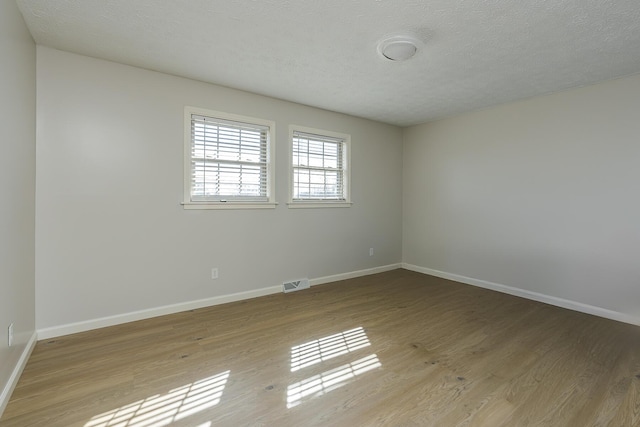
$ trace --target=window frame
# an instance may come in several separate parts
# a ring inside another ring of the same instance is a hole
[[[296,125],[289,125],[289,185],[288,208],[342,208],[349,207],[353,204],[351,200],[351,135],[348,134]],[[297,132],[330,138],[341,139],[343,144],[342,151],[343,159],[342,164],[343,194],[344,200],[326,199],[294,199],[294,183],[295,167],[293,161],[294,134]]]
[[[275,122],[273,121],[213,110],[190,106],[184,106],[184,141],[183,164],[184,169],[183,182],[183,209],[267,209],[276,207],[275,196],[275,179],[274,175],[275,153]],[[266,190],[266,201],[250,200],[245,201],[236,199],[222,200],[192,200],[191,188],[192,162],[192,115],[208,117],[214,119],[233,121],[268,128],[267,132],[266,151],[267,155]]]

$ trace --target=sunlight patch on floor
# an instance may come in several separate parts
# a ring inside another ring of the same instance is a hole
[[[291,373],[307,367],[371,345],[369,340],[363,328],[359,327],[354,329],[349,330],[305,343],[291,348]]]
[[[376,354],[373,354],[353,362],[308,378],[289,386],[287,392],[287,408],[292,408],[311,398],[323,395],[346,384],[357,376],[366,372],[382,366]]]
[[[84,427],[162,427],[216,405],[220,402],[230,371],[221,373],[172,390],[162,395],[155,395],[96,416],[86,423]],[[210,427],[211,423],[204,423],[200,427]]]

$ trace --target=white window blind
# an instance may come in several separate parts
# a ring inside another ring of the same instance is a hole
[[[292,201],[324,201],[343,202],[347,200],[346,185],[346,138],[310,133],[294,129],[292,134],[293,188]]]
[[[221,202],[228,201],[267,202],[269,198],[269,126],[224,119],[197,114],[191,114],[190,193],[190,201],[195,202],[217,201]]]

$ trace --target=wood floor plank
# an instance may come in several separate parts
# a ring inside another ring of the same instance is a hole
[[[640,427],[640,328],[401,269],[394,271],[327,284],[299,292],[273,295],[164,316],[38,342],[0,422],[1,427],[49,426],[53,427],[248,426],[582,426]]]

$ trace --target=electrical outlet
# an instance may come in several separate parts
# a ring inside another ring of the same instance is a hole
[[[13,329],[14,325],[15,324],[11,323],[8,328],[8,347],[11,347],[13,344],[13,340],[14,336]]]
[[[374,248],[370,248],[369,251],[369,256],[373,256],[374,254]]]
[[[215,280],[216,279],[218,279],[218,268],[212,268],[211,271],[211,278]]]

